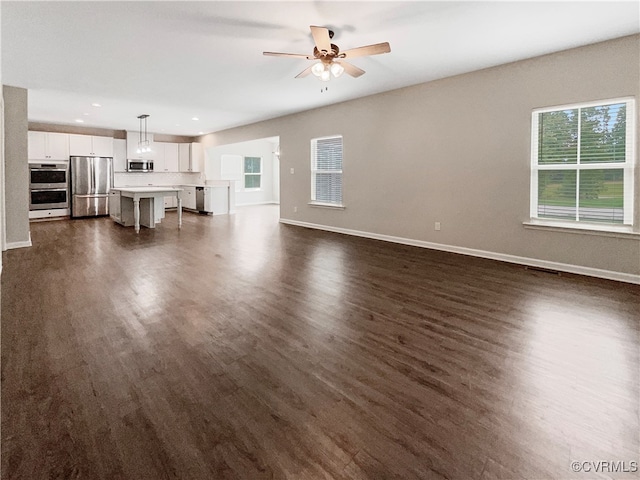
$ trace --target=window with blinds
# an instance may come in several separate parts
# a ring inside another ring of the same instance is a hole
[[[630,98],[601,102],[535,110],[532,119],[531,218],[606,224],[633,225],[633,190],[634,102]]]
[[[312,202],[323,204],[342,206],[343,184],[342,180],[343,170],[343,147],[342,136],[327,137],[314,139],[311,140],[311,182]]]
[[[262,163],[262,157],[244,157],[244,186],[245,190],[259,190],[261,187],[261,177],[262,173],[261,169]]]

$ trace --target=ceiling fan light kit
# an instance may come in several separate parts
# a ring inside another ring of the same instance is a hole
[[[343,66],[339,63],[337,62],[333,62],[335,63],[332,63],[330,68],[331,72],[335,78],[339,77],[343,74],[345,70]]]
[[[390,46],[387,42],[355,48],[341,52],[338,46],[331,43],[330,39],[334,37],[334,32],[325,27],[310,26],[311,31],[315,44],[312,55],[296,54],[273,52],[263,52],[264,55],[271,56],[280,56],[298,58],[304,58],[308,60],[319,60],[299,74],[294,78],[301,78],[305,77],[310,73],[317,77],[323,81],[329,81],[331,77],[338,78],[345,72],[352,77],[357,78],[366,72],[342,59],[379,54],[390,52]],[[337,59],[342,60],[338,63]]]

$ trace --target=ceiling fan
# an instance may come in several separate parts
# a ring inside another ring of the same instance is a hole
[[[311,73],[324,81],[329,81],[332,75],[337,78],[345,72],[352,77],[358,77],[364,74],[365,71],[343,60],[361,56],[366,56],[386,53],[390,53],[390,46],[388,42],[380,43],[347,50],[341,52],[337,45],[330,43],[335,33],[326,27],[310,26],[311,33],[315,43],[314,49],[312,55],[272,52],[263,52],[264,55],[271,56],[280,56],[298,58],[304,58],[310,60],[319,60],[301,72],[294,78],[302,78],[307,76]]]

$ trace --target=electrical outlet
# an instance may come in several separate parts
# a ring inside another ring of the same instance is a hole
[[[298,207],[296,206],[294,206],[294,213],[297,213],[298,209]]]
[[[439,222],[435,222],[435,223],[434,227],[436,231],[440,231],[441,229],[441,223]]]
[[[290,168],[290,174],[294,174],[294,168],[292,168],[294,167]]]

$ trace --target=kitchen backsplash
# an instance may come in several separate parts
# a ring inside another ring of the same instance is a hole
[[[162,185],[174,185],[205,184],[205,173],[129,173],[115,172],[114,175],[114,187],[135,186]]]

